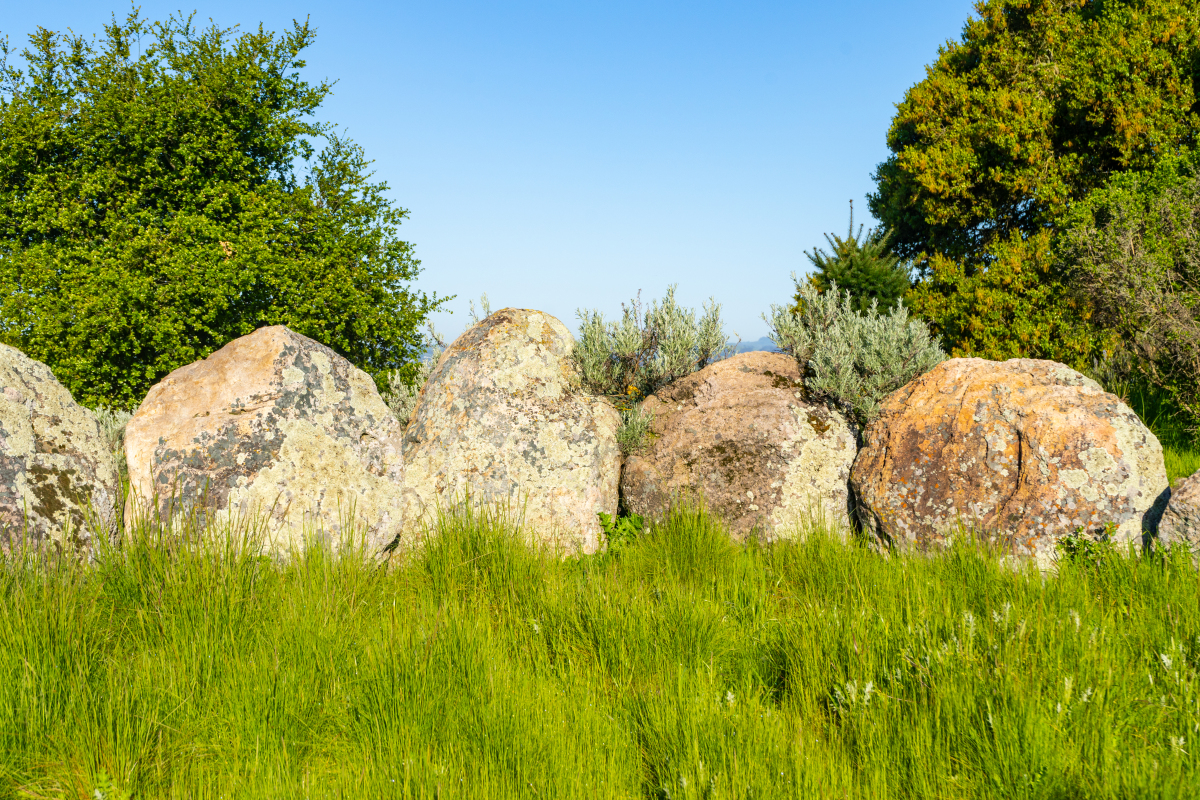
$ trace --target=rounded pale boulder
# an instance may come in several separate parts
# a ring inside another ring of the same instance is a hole
[[[616,514],[620,462],[616,438],[620,415],[607,401],[580,393],[572,354],[575,339],[557,318],[539,311],[507,308],[494,313],[462,334],[442,355],[422,391],[404,437],[406,520],[412,525],[433,520],[438,512],[464,502],[501,505],[517,516],[539,540],[565,551],[591,553],[600,547],[599,513]]]
[[[56,380],[49,368],[11,347],[0,344],[0,551],[22,546],[88,546],[95,532],[108,536],[115,530],[115,506],[119,487],[116,459],[103,437],[95,414],[76,403],[68,390]]]
[[[1196,473],[1188,478],[1181,480],[1171,492],[1169,501],[1159,524],[1157,538],[1159,545],[1171,545],[1176,544],[1184,547],[1196,557],[1200,557],[1200,473]]]
[[[857,430],[840,412],[809,400],[795,358],[778,353],[750,352],[717,362],[660,390],[646,400],[643,407],[654,415],[650,440],[643,450],[627,458],[622,479],[622,497],[630,511],[649,516],[661,515],[677,498],[702,497],[707,506],[724,519],[735,537],[742,540],[753,534],[764,539],[789,538],[820,517],[836,532],[844,534],[848,527],[848,477],[857,449]]]
[[[209,522],[265,520],[270,549],[279,554],[305,545],[313,534],[339,544],[352,520],[354,535],[366,533],[366,544],[373,552],[393,542],[401,530],[402,428],[380,397],[372,379],[328,348],[283,326],[271,326],[235,340],[203,360],[175,370],[151,390],[127,426],[125,440],[134,508],[155,507],[162,516],[198,507]]]
[[[996,362],[975,358],[950,359],[886,398],[880,416],[868,426],[851,479],[864,529],[889,546],[925,548],[944,544],[960,530],[973,529],[1016,556],[1033,557],[1042,569],[1053,564],[1057,540],[1076,531],[1098,538],[1110,527],[1115,542],[1145,541],[1156,526],[1166,495],[1167,483],[1161,445],[1132,410],[1093,381],[1057,362],[1023,359]]]
[[[46,365],[5,344],[0,344],[0,548],[3,552],[19,546],[89,547],[93,534],[113,535],[119,484],[115,458],[102,434],[95,414],[79,405]]]

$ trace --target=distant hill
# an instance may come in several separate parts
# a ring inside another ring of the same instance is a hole
[[[764,337],[755,341],[749,342],[742,342],[737,345],[735,349],[736,353],[759,351],[777,352],[778,348],[769,338]]]

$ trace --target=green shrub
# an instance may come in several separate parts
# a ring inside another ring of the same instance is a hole
[[[711,299],[704,305],[704,313],[698,319],[695,310],[680,307],[675,300],[676,285],[671,285],[661,303],[654,301],[644,310],[639,297],[623,307],[620,321],[606,322],[599,311],[579,310],[580,336],[574,352],[583,387],[597,395],[626,396],[632,387],[640,397],[648,396],[663,386],[703,368],[726,353],[729,344],[720,319],[720,306]]]
[[[1200,157],[1166,157],[1154,170],[1143,173],[1121,173],[1087,196],[1073,211],[1059,245],[1060,256],[1079,293],[1094,310],[1095,323],[1116,335],[1115,350],[1109,362],[1122,377],[1149,384],[1163,394],[1193,427],[1200,427]]]
[[[865,313],[857,313],[849,293],[841,293],[835,285],[823,295],[811,284],[797,282],[797,305],[793,307],[772,306],[770,316],[763,317],[771,327],[769,336],[781,350],[797,358],[809,392],[843,408],[863,426],[875,416],[884,397],[943,361],[946,356],[922,320],[910,318],[902,302],[884,315],[874,303]]]
[[[598,516],[607,546],[608,552],[614,553],[635,541],[646,529],[645,519],[641,515],[635,514],[615,517],[606,513],[600,512]]]
[[[642,400],[663,386],[688,375],[729,354],[729,342],[720,319],[720,305],[710,298],[699,318],[695,310],[680,307],[675,300],[676,285],[671,285],[661,303],[654,301],[644,309],[639,297],[622,307],[622,317],[617,321],[606,322],[600,311],[579,309],[580,333],[574,352],[582,386],[587,391],[612,398],[622,415],[622,426],[617,437],[624,453],[632,452],[644,444],[653,418],[641,408]]]

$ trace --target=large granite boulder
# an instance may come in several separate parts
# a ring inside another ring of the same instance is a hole
[[[88,545],[94,533],[110,534],[115,528],[115,509],[119,486],[115,457],[101,433],[97,419],[92,412],[75,403],[69,391],[57,381],[47,366],[31,359],[12,347],[0,344],[0,550],[23,546],[39,547],[50,544],[57,548]]]
[[[1052,361],[1017,359],[999,363],[976,358],[948,360],[886,398],[880,416],[865,429],[864,446],[852,470],[851,485],[858,499],[860,520],[867,531],[891,546],[924,548],[943,544],[964,526],[986,534],[1014,555],[1033,557],[1043,569],[1052,565],[1057,540],[1078,530],[1098,538],[1107,525],[1115,525],[1115,542],[1143,541],[1157,524],[1168,486],[1160,443],[1125,404],[1079,373]]]
[[[651,439],[643,450],[627,458],[622,479],[622,498],[632,512],[650,516],[662,514],[676,498],[702,496],[708,507],[724,518],[735,538],[744,539],[752,533],[766,539],[792,536],[814,517],[822,516],[836,530],[845,532],[848,521],[848,477],[858,447],[856,430],[840,412],[808,400],[796,359],[779,353],[749,352],[720,361],[663,388],[646,400],[643,407],[654,414]]]
[[[207,521],[218,524],[265,518],[270,548],[279,554],[304,545],[309,535],[320,534],[336,545],[348,532],[342,524],[354,519],[356,534],[364,531],[372,551],[392,543],[401,530],[402,428],[381,399],[371,378],[327,347],[278,325],[234,340],[204,360],[177,369],[152,388],[126,428],[125,441],[134,508],[144,511],[149,504],[163,514],[199,509]]]
[[[1177,544],[1186,548],[1195,556],[1200,556],[1200,472],[1182,480],[1172,489],[1169,502],[1158,526],[1157,540],[1160,545],[1170,545]]]
[[[620,463],[616,435],[620,415],[607,401],[580,393],[572,356],[574,339],[559,319],[539,311],[507,308],[494,313],[462,334],[442,355],[422,391],[404,439],[406,525],[432,521],[439,510],[465,502],[500,505],[519,515],[539,540],[565,551],[593,553],[600,545],[599,512],[616,514]]]

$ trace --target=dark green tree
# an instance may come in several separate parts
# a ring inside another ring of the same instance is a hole
[[[133,11],[122,24],[115,19],[98,41],[39,28],[17,62],[5,39],[0,54],[0,340],[47,364],[82,403],[132,406],[163,376],[264,325],[282,324],[326,344],[374,376],[413,364],[421,346],[418,330],[423,319],[444,300],[409,289],[420,265],[397,231],[407,212],[386,198],[387,184],[374,182],[363,150],[313,118],[332,85],[301,80],[301,53],[315,38],[307,22],[283,34],[194,27],[189,17],[150,23]],[[309,142],[325,141],[319,153]]]
[[[1018,353],[1086,365],[1103,341],[1085,304],[1070,305],[1072,292],[1063,275],[1041,257],[1070,207],[1118,171],[1151,169],[1163,155],[1195,145],[1200,124],[1200,0],[980,0],[958,39],[941,46],[924,79],[907,91],[893,119],[887,141],[892,154],[876,169],[877,192],[870,197],[872,213],[893,232],[896,253],[913,261],[918,280],[905,302],[929,321],[953,354],[1004,358]]]
[[[911,285],[907,268],[890,249],[890,233],[882,229],[871,229],[864,234],[862,224],[856,233],[854,229],[853,204],[851,200],[848,234],[845,238],[832,234],[825,234],[831,253],[818,248],[804,253],[815,269],[808,278],[821,294],[836,285],[839,291],[849,291],[854,310],[864,313],[876,301],[880,310],[892,309]]]

